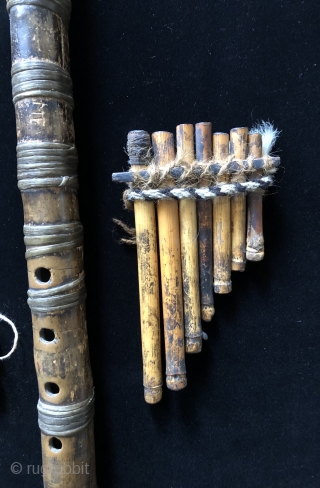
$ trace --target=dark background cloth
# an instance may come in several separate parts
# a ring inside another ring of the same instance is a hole
[[[320,486],[319,459],[319,257],[319,106],[319,3],[310,1],[269,0],[165,1],[78,1],[74,1],[70,29],[71,72],[74,84],[76,141],[79,153],[80,209],[85,232],[85,259],[87,292],[87,318],[91,357],[96,393],[95,435],[98,487],[229,488],[269,488],[292,487],[315,488]],[[124,149],[127,131],[135,129],[175,131],[176,124],[212,120],[214,131],[229,131],[232,127],[249,126],[260,119],[271,120],[282,132],[276,145],[283,167],[277,175],[277,182],[264,201],[266,257],[262,263],[248,263],[245,273],[234,274],[232,295],[216,296],[216,314],[212,323],[203,325],[209,336],[201,354],[187,357],[188,387],[179,393],[164,389],[163,400],[156,406],[145,405],[143,397],[136,250],[119,244],[120,235],[111,218],[117,217],[133,225],[133,214],[124,210],[121,200],[123,186],[111,183],[111,173],[128,168]],[[1,487],[42,487],[41,475],[26,473],[27,465],[41,465],[40,435],[37,424],[37,382],[33,363],[32,324],[26,300],[27,278],[22,229],[23,215],[20,194],[16,182],[16,136],[14,110],[11,100],[9,23],[3,0],[0,11],[0,188],[0,310],[15,322],[19,331],[19,346],[11,359],[0,363]],[[7,353],[13,337],[8,325],[0,323],[0,354]],[[19,461],[24,469],[19,476],[10,473],[11,463]]]

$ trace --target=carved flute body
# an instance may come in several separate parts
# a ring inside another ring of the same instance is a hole
[[[17,131],[18,184],[22,197],[24,213],[24,229],[29,286],[28,301],[31,310],[34,336],[34,357],[39,389],[38,411],[42,445],[44,487],[58,487],[96,488],[93,428],[94,396],[86,330],[84,273],[83,264],[83,232],[79,218],[77,188],[77,156],[74,137],[72,85],[69,73],[68,25],[71,6],[70,0],[8,0],[7,7],[10,17],[12,57],[12,81]]]

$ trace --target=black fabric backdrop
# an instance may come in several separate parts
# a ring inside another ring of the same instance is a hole
[[[314,488],[320,486],[319,459],[319,293],[318,278],[319,216],[319,164],[317,158],[319,150],[319,89],[318,2],[278,0],[248,0],[138,2],[74,1],[70,32],[70,50],[75,103],[74,113],[79,162],[81,218],[84,226],[88,326],[92,366],[96,390],[96,456],[99,487],[229,488],[292,487]],[[120,236],[111,219],[117,216],[132,225],[134,216],[123,209],[121,198],[123,188],[111,183],[111,173],[126,168],[125,144],[127,131],[135,129],[175,131],[176,124],[210,120],[215,131],[229,131],[231,127],[250,125],[260,119],[271,119],[282,132],[277,144],[284,168],[277,176],[277,183],[264,202],[266,257],[262,263],[248,263],[246,273],[234,274],[232,295],[216,297],[216,317],[203,327],[209,336],[200,355],[187,357],[188,387],[177,394],[164,388],[163,400],[156,406],[145,405],[143,398],[136,257],[135,250],[118,244]],[[0,311],[15,321],[20,333],[19,346],[11,359],[0,363],[1,487],[42,487],[41,475],[27,473],[27,465],[41,465],[40,435],[37,425],[37,385],[32,352],[32,327],[26,299],[27,278],[22,230],[23,216],[19,190],[16,185],[15,130],[14,108],[11,101],[9,24],[3,1],[0,11],[0,187]],[[0,325],[0,354],[7,353],[13,335],[2,321]],[[9,469],[13,461],[22,464],[22,473],[14,476]]]

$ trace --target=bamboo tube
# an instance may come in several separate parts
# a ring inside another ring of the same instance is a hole
[[[199,200],[197,203],[198,225],[199,264],[200,280],[200,296],[202,321],[210,322],[215,312],[214,306],[213,287],[213,243],[212,239],[213,229],[213,206],[211,200]],[[196,123],[196,160],[201,161],[211,160],[212,155],[212,124],[209,122]],[[205,186],[207,182],[203,181],[199,184]]]
[[[154,202],[146,201],[135,201],[134,206],[138,268],[139,288],[141,333],[143,368],[144,399],[147,403],[154,404],[160,401],[162,397],[161,345],[160,332],[159,274],[158,267],[158,254],[156,212]],[[146,155],[151,145],[149,133],[140,130],[128,132],[127,152],[129,156],[132,171],[139,171],[147,168],[146,161]]]
[[[213,199],[213,217],[214,229],[213,233],[214,253],[214,291],[219,294],[228,293],[232,291],[231,274],[231,231],[230,208],[230,196],[220,196]],[[213,149],[214,157],[223,163],[228,158],[229,152],[229,138],[228,134],[222,133],[214,133],[213,138]],[[218,178],[218,182],[229,181],[229,176],[223,175]]]
[[[262,191],[257,191],[248,193],[248,204],[247,237],[246,258],[250,261],[259,261],[263,259],[264,255],[263,219],[262,204],[263,195]],[[261,134],[257,133],[253,134],[249,134],[248,138],[249,152],[249,156],[256,158],[260,158],[262,155],[262,139]],[[258,171],[252,174],[251,178],[255,178],[260,175],[261,177],[262,171]]]
[[[231,269],[234,271],[244,271],[246,263],[246,196],[240,193],[231,198],[231,229],[232,260]],[[244,127],[236,128],[230,130],[230,154],[234,155],[234,158],[245,159],[246,155],[247,146],[248,128]],[[244,182],[246,178],[242,175],[232,177],[232,181]]]
[[[168,388],[172,390],[179,390],[184,388],[187,384],[185,357],[182,284],[180,246],[178,201],[169,200],[159,200],[157,204],[158,226],[161,279],[162,287],[163,316],[164,322],[165,351],[166,357],[166,383]],[[152,141],[156,164],[163,166],[175,159],[173,134],[166,132],[156,132],[152,134]]]
[[[6,5],[10,15],[13,101],[15,106],[17,133],[18,185],[21,192],[24,214],[24,228],[29,287],[28,300],[32,316],[34,347],[34,359],[39,389],[38,409],[42,448],[44,486],[49,488],[96,488],[94,452],[93,421],[94,396],[86,328],[84,272],[83,265],[83,233],[79,219],[76,170],[77,158],[74,136],[72,86],[69,72],[68,27],[71,4],[69,0],[55,1],[22,1],[9,0]]]
[[[196,200],[188,199],[180,199],[179,206],[181,253],[183,287],[184,309],[185,341],[186,353],[196,353],[201,352],[202,346],[202,334],[200,304],[199,284],[197,223]],[[182,161],[188,165],[192,164],[194,160],[194,129],[192,124],[182,124],[177,126],[176,130],[177,150],[177,159]]]

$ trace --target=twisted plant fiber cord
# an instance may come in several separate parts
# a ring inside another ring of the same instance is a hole
[[[264,191],[273,184],[273,179],[272,175],[277,171],[279,162],[268,156],[260,159],[261,167],[265,176],[242,182],[233,181],[233,178],[242,174],[248,176],[256,171],[255,165],[256,161],[252,157],[245,160],[235,160],[232,155],[226,162],[222,162],[212,160],[205,163],[200,163],[196,161],[187,169],[182,160],[178,160],[174,161],[163,168],[159,168],[151,162],[148,168],[147,175],[147,179],[137,173],[133,174],[133,182],[129,185],[129,189],[125,191],[123,197],[125,204],[137,200],[144,200],[153,201],[167,199],[211,199],[220,196],[233,196],[239,193],[260,192]],[[232,175],[230,183],[216,183],[218,177],[227,174]],[[202,187],[198,188],[198,183],[205,177],[209,182],[207,187]],[[160,188],[165,182],[174,181],[174,188],[170,187]]]

